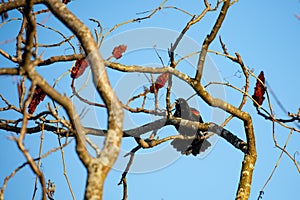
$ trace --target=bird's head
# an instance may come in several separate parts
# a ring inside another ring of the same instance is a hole
[[[190,109],[188,104],[185,99],[181,98],[177,98],[179,99],[176,99],[175,106],[175,111],[174,116],[177,117],[183,117],[183,118],[187,119],[188,116],[190,112]]]
[[[178,104],[179,106],[184,104],[188,105],[186,100],[182,98],[179,98],[175,100],[176,102],[175,101],[177,107]]]

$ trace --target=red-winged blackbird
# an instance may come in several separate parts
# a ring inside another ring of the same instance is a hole
[[[196,131],[191,128],[186,127],[178,125],[174,126],[180,134],[184,136],[194,136],[197,138],[193,139],[174,139],[171,143],[171,144],[175,149],[183,154],[188,155],[192,153],[195,156],[201,152],[203,152],[210,146],[211,146],[210,142],[205,139],[200,139],[202,135],[200,131]],[[181,98],[180,98],[176,100],[176,101],[174,117],[178,117],[184,119],[192,121],[196,121],[202,123],[203,123],[202,117],[201,116],[198,110],[194,108],[190,108],[185,99]]]

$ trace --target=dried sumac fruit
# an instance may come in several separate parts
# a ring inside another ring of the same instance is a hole
[[[252,97],[259,105],[263,105],[262,104],[265,98],[264,96],[266,89],[264,85],[263,85],[265,82],[264,72],[262,71],[261,71],[258,77],[259,80],[256,81],[256,87],[254,89],[254,95],[253,93]],[[257,107],[257,104],[254,103],[254,106]]]
[[[157,91],[164,86],[167,81],[169,77],[169,73],[167,72],[165,72],[158,76],[154,84],[155,88]],[[154,93],[154,89],[153,85],[151,86],[150,87],[150,92],[153,93]]]
[[[79,77],[84,73],[85,69],[89,66],[88,62],[84,59],[80,59],[82,60],[76,60],[75,65],[71,70],[71,78],[75,79]]]
[[[114,48],[112,53],[113,57],[117,59],[121,58],[123,53],[126,51],[127,47],[126,45],[120,45]]]
[[[46,95],[46,94],[41,88],[37,86],[35,89],[35,91],[31,101],[28,107],[28,113],[33,114],[37,106],[42,101],[43,101]]]

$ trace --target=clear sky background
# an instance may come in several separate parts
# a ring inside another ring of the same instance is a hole
[[[230,7],[222,27],[219,33],[231,54],[237,52],[242,56],[244,63],[257,75],[263,70],[269,86],[289,112],[296,113],[299,107],[300,41],[300,21],[294,16],[297,12],[300,16],[300,4],[297,0],[287,1],[249,1],[241,0]],[[138,160],[127,177],[129,200],[138,199],[152,200],[187,199],[233,199],[237,190],[243,154],[222,139],[218,139],[211,150],[201,157],[180,156],[166,144],[150,150],[141,150],[138,154]],[[119,62],[133,64],[162,66],[152,47],[158,45],[159,52],[166,65],[168,61],[165,46],[160,44],[165,42],[168,46],[172,41],[173,31],[180,32],[191,17],[173,9],[164,9],[155,14],[152,18],[140,22],[121,26],[108,36],[101,49],[104,58],[107,58],[115,45],[128,44],[128,52]],[[156,8],[162,1],[119,0],[115,1],[77,1],[69,3],[67,7],[92,29],[96,27],[88,18],[98,19],[106,32],[116,24],[138,17],[144,16],[137,13]],[[254,172],[250,199],[257,199],[260,190],[267,180],[277,161],[281,151],[275,147],[272,137],[272,127],[270,122],[257,115],[252,103],[248,101],[244,109],[252,115],[255,130],[258,158]],[[265,190],[264,199],[299,199],[300,176],[292,161],[284,155],[277,170]],[[26,160],[18,150],[17,145],[9,137],[16,134],[0,131],[0,186],[6,175]],[[51,179],[56,185],[55,199],[72,199],[64,178],[60,151],[42,160],[42,169],[47,179]],[[83,199],[86,173],[75,152],[74,141],[64,149],[67,171],[76,199]],[[5,195],[6,199],[31,199],[35,177],[28,166],[17,173],[8,183]],[[135,146],[133,139],[123,139],[122,146],[120,159],[108,175],[104,191],[104,199],[122,199],[122,186],[117,185],[127,161],[121,158],[125,153]],[[241,68],[226,58],[209,54],[210,60],[205,68],[216,68],[218,77],[242,88],[245,81],[234,74]],[[113,85],[120,93],[120,99],[127,95],[126,89],[128,84],[130,94],[136,94],[141,91],[144,85],[149,86],[144,75],[125,75],[108,70]],[[207,14],[201,22],[191,28],[185,35],[189,37],[186,42],[193,41],[190,46],[177,47],[183,51],[193,49],[202,44],[205,35],[209,33],[217,16],[217,11]],[[14,38],[21,21],[14,21],[2,26],[0,33],[0,48],[12,53],[15,47],[14,41],[3,45],[3,41]],[[18,106],[16,82],[19,77],[0,77],[0,93]],[[85,126],[106,128],[105,109],[90,109],[82,120]],[[46,78],[49,83],[53,84],[56,78],[70,68],[74,62],[69,62],[38,69]],[[169,0],[166,5],[181,8],[197,16],[204,9],[203,1],[181,1]],[[217,121],[222,114],[208,107],[201,99],[193,98],[190,103],[200,108],[204,121]],[[126,114],[124,128],[131,128],[148,122],[157,118]],[[32,156],[38,157],[40,134],[26,135],[25,144]],[[37,19],[49,26],[56,27],[68,36],[72,35],[67,29],[63,28],[53,15],[45,14]],[[242,122],[234,119],[225,127],[244,140],[245,138]],[[62,38],[47,30],[41,29],[39,41],[45,43],[58,42]],[[43,149],[44,153],[53,148],[58,146],[57,137],[46,131]],[[300,135],[295,132],[291,137],[287,150],[292,154],[300,149]],[[225,99],[237,106],[242,96],[231,89],[225,89]],[[284,145],[290,131],[276,125],[276,136],[280,145]],[[44,57],[72,52],[67,45],[52,50],[44,49]],[[56,87],[70,96],[70,79],[67,74]],[[192,93],[179,80],[177,92],[171,97],[187,97]],[[275,99],[271,95],[271,102],[277,117],[286,118],[287,116],[276,103]],[[184,63],[177,69],[193,75],[193,60],[188,63]],[[159,132],[160,137],[177,134],[172,126]],[[137,34],[136,29],[144,30],[143,34],[136,36],[135,41],[123,32],[130,30]],[[14,119],[21,116],[14,113],[1,113],[0,118]],[[87,97],[100,101],[91,90],[86,89],[81,93]],[[208,49],[221,51],[220,43],[216,39]],[[1,57],[1,67],[16,67]],[[47,97],[44,102],[38,107],[39,111],[44,111],[49,100]],[[103,138],[90,137],[97,145],[102,146]],[[79,87],[89,76],[87,70],[84,77],[77,81]],[[256,79],[251,78],[250,94],[252,95]],[[74,102],[80,111],[84,108],[75,98]],[[158,28],[165,28],[158,34],[149,32]],[[17,13],[9,12],[9,17],[21,17]],[[170,157],[176,158],[166,165],[164,161]],[[169,33],[170,37],[163,40],[160,36]],[[140,44],[140,41],[153,41],[152,44]],[[36,199],[40,198],[41,191],[39,187]],[[262,105],[267,108],[267,101]],[[0,107],[5,105],[0,101]],[[207,77],[206,83],[211,80]],[[300,163],[300,154],[297,159]],[[215,1],[209,1],[214,5]]]

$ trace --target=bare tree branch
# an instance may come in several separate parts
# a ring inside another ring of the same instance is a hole
[[[227,11],[230,6],[230,0],[225,0],[222,7],[219,15],[215,24],[210,33],[205,39],[202,45],[201,52],[199,56],[198,64],[197,69],[198,69],[195,78],[195,80],[199,82],[201,81],[201,79],[203,72],[204,64],[208,48],[210,44],[215,38],[224,20],[227,13]]]
[[[54,15],[70,29],[78,38],[87,56],[89,62],[92,68],[94,83],[98,92],[104,101],[106,105],[111,105],[107,108],[108,112],[108,132],[106,137],[104,146],[100,155],[97,159],[86,159],[87,154],[85,145],[79,143],[86,142],[81,139],[85,137],[79,133],[84,133],[77,115],[76,118],[71,120],[79,134],[76,139],[77,143],[77,151],[88,171],[88,177],[85,195],[85,199],[102,199],[103,186],[105,178],[111,167],[114,163],[119,153],[120,144],[123,132],[122,133],[123,112],[121,104],[110,86],[106,72],[103,59],[98,51],[97,45],[89,29],[79,20],[59,1],[47,0],[45,3]],[[69,117],[73,117],[70,112],[69,110]]]

